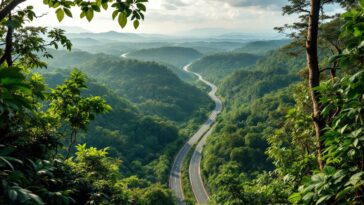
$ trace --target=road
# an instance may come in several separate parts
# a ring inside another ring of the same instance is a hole
[[[189,173],[191,186],[197,202],[200,204],[207,204],[209,198],[208,193],[204,185],[201,174],[200,167],[201,161],[202,155],[201,157],[202,150],[208,136],[211,134],[212,126],[216,120],[217,116],[221,111],[223,106],[221,101],[216,95],[217,90],[217,86],[206,80],[199,74],[188,70],[191,64],[187,64],[183,69],[185,71],[193,74],[197,76],[199,80],[209,86],[211,90],[208,94],[215,103],[215,108],[211,113],[206,121],[193,136],[189,139],[179,151],[174,160],[171,170],[169,180],[169,186],[174,193],[177,199],[178,204],[184,205],[184,199],[185,199],[182,186],[181,175],[182,164],[193,145],[199,142],[196,147],[192,156],[189,167]],[[127,58],[128,53],[125,53],[120,56],[123,58]]]
[[[195,150],[191,159],[189,170],[190,180],[192,187],[192,189],[198,203],[201,204],[206,204],[208,200],[208,193],[206,190],[200,174],[201,153],[207,137],[211,134],[211,127],[216,120],[217,116],[222,110],[222,103],[220,99],[216,96],[217,88],[215,85],[203,79],[201,75],[195,72],[189,71],[190,63],[183,68],[187,72],[192,73],[198,77],[200,81],[211,87],[211,91],[209,93],[210,98],[215,102],[215,108],[211,113],[206,121],[192,137],[185,144],[180,150],[177,155],[172,166],[170,174],[169,182],[169,186],[173,191],[177,199],[178,204],[184,205],[184,197],[181,178],[181,171],[183,162],[191,148],[195,144],[200,140]]]
[[[128,57],[126,56],[130,53],[125,53],[123,54],[119,57],[126,58]]]

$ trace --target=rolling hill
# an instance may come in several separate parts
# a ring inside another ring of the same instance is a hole
[[[232,72],[241,69],[245,69],[252,65],[254,65],[258,60],[262,58],[261,56],[250,54],[244,53],[240,53],[229,52],[225,53],[220,53],[206,56],[198,60],[191,65],[191,70],[195,72],[200,73],[205,77],[210,80],[214,82],[219,82],[223,78]]]
[[[143,62],[136,60],[128,60],[114,57],[102,54],[92,54],[84,52],[77,52],[73,53],[65,52],[57,52],[53,54],[57,60],[50,60],[48,66],[58,68],[69,68],[78,67],[89,76],[103,83],[113,90],[116,94],[124,97],[136,104],[147,113],[156,115],[173,121],[184,122],[189,120],[197,113],[206,111],[212,103],[208,96],[200,90],[182,81],[170,70],[166,66],[153,62]]]
[[[159,47],[161,48],[156,48],[144,49],[132,52],[128,54],[128,58],[133,58],[141,60],[161,62],[175,66],[179,68],[191,62],[196,59],[201,58],[202,54],[196,50],[192,48],[178,47]]]
[[[150,180],[155,180],[156,176],[153,169],[147,168],[140,169],[140,166],[149,166],[148,164],[156,160],[167,151],[175,150],[173,145],[184,138],[179,133],[176,125],[170,121],[154,116],[149,115],[140,110],[137,106],[128,100],[119,96],[109,88],[100,84],[96,80],[88,79],[88,89],[83,95],[99,96],[103,97],[112,108],[112,112],[97,117],[88,128],[87,134],[83,137],[79,139],[78,143],[87,143],[88,146],[94,146],[99,148],[110,147],[109,151],[111,156],[120,158],[123,162],[121,169],[124,175],[136,175],[147,178]],[[50,72],[44,75],[47,83],[51,88],[61,84],[69,73],[69,69],[63,69]]]
[[[247,43],[247,44],[240,48],[235,49],[234,51],[237,52],[242,52],[246,53],[257,54],[262,55],[267,53],[272,50],[278,49],[290,43],[291,41],[292,40],[282,39],[284,40],[280,40],[260,41],[255,41]]]

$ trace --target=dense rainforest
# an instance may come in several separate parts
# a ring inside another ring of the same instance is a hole
[[[364,69],[364,0],[288,0],[283,8],[283,14],[298,17],[298,21],[275,29],[289,38],[280,40],[253,40],[248,42],[216,37],[207,40],[172,38],[156,35],[111,32],[93,33],[67,33],[62,29],[31,26],[26,24],[40,17],[32,6],[18,6],[27,0],[9,0],[0,3],[0,157],[0,204],[53,205],[118,205],[122,204],[145,205],[177,205],[176,195],[168,187],[168,179],[175,156],[183,145],[205,121],[214,106],[207,93],[209,89],[192,74],[181,69],[188,64],[191,71],[198,73],[216,85],[224,108],[214,125],[202,153],[201,174],[209,194],[209,204],[239,205],[248,204],[339,204],[364,204]],[[146,11],[146,0],[125,1],[103,0],[89,1],[85,0],[73,1],[43,0],[43,4],[49,7],[59,21],[73,16],[74,10],[79,10],[81,18],[91,22],[96,13],[112,10],[112,17],[123,29],[128,22],[138,29]],[[194,146],[183,163],[183,186],[187,204],[196,203],[190,187],[188,167]],[[333,5],[340,9],[340,14],[333,14],[331,9]]]
[[[179,145],[204,118],[211,103],[207,95],[198,89],[182,81],[165,66],[155,63],[145,63],[133,60],[116,59],[104,54],[94,55],[80,52],[70,54],[65,51],[53,51],[50,47],[71,49],[72,45],[62,29],[50,29],[43,27],[29,27],[24,24],[38,17],[31,6],[16,8],[23,1],[8,1],[1,4],[0,14],[2,22],[2,33],[5,47],[1,50],[0,91],[1,100],[0,113],[0,130],[1,204],[175,204],[171,191],[166,188],[167,178],[170,162]],[[55,9],[57,18],[61,21],[66,16],[71,16],[70,7],[79,8],[90,22],[93,17],[93,13],[105,8],[112,2],[70,2],[44,1],[45,4]],[[145,9],[145,1],[141,0],[133,14],[123,15],[132,8],[129,2],[119,2],[113,15],[118,15],[120,25],[124,27],[124,21],[133,18],[133,24],[137,28]],[[193,98],[195,103],[186,104],[184,100]],[[108,83],[117,81],[117,89],[111,89],[114,85]],[[91,11],[88,6],[93,6]],[[80,69],[69,69],[76,67]]]
[[[154,48],[138,50],[130,53],[128,53],[128,57],[144,60],[163,62],[177,67],[181,67],[192,61],[197,59],[201,57],[202,55],[200,52],[192,48],[174,47],[162,47],[160,48]]]
[[[227,75],[220,83],[220,94],[224,100],[225,108],[212,135],[209,139],[204,150],[202,169],[212,195],[211,204],[364,204],[363,146],[362,142],[363,130],[363,85],[362,56],[363,28],[362,28],[364,5],[362,1],[340,1],[341,7],[348,10],[344,14],[331,16],[319,13],[319,8],[323,9],[326,4],[335,3],[334,1],[320,2],[291,1],[284,9],[285,14],[301,13],[303,22],[292,27],[288,26],[276,29],[283,31],[297,29],[297,32],[290,34],[292,41],[279,50],[269,52],[253,66],[248,69],[239,70]],[[304,23],[310,17],[303,14],[311,13],[310,24],[307,28]],[[316,14],[326,20],[322,22],[312,18]],[[305,33],[309,34],[305,43]],[[311,27],[316,20],[316,27]],[[319,30],[318,36],[312,37]],[[243,48],[236,51],[247,51]],[[272,46],[266,46],[268,51]],[[312,41],[318,43],[312,45]],[[265,45],[260,43],[254,45]]]
[[[255,64],[261,57],[253,54],[245,53],[226,52],[224,53],[220,53],[208,55],[198,60],[191,65],[191,70],[200,73],[207,79],[213,82],[217,82],[223,79],[223,77],[232,72],[239,69],[248,69],[250,66]]]

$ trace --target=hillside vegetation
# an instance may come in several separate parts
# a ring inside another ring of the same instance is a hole
[[[363,59],[357,55],[363,53],[361,42],[364,38],[364,31],[355,37],[352,33],[361,26],[363,18],[358,16],[364,14],[364,4],[353,4],[343,2],[350,10],[339,18],[324,23],[316,22],[320,25],[317,45],[309,39],[304,50],[302,31],[306,31],[307,18],[302,18],[300,30],[294,36],[292,43],[277,51],[269,52],[267,56],[249,69],[236,71],[221,81],[219,93],[224,99],[225,109],[219,119],[215,130],[207,142],[203,155],[202,170],[212,194],[211,204],[315,204],[319,205],[330,204],[363,204],[364,175],[362,163],[363,151],[363,144],[360,139],[363,135],[362,123],[363,89],[364,76],[363,67]],[[291,0],[288,6],[284,8],[284,12],[291,12],[305,3]],[[315,53],[310,52],[310,45],[319,46]],[[293,28],[288,26],[280,29],[285,31]],[[308,27],[310,33],[315,32],[312,27]],[[320,10],[320,7],[311,6],[312,9]]]
[[[202,58],[198,60],[191,65],[191,70],[198,73],[202,74],[205,78],[214,82],[218,82],[222,80],[226,76],[234,71],[242,69],[248,69],[250,66],[255,64],[258,60],[262,58],[261,56],[251,54],[243,53],[228,52],[226,53],[221,53],[209,55]]]
[[[109,88],[101,85],[96,80],[89,80],[87,85],[89,90],[83,94],[86,96],[102,96],[112,108],[112,112],[101,116],[94,120],[89,127],[88,131],[77,143],[86,143],[90,146],[93,146],[98,148],[109,147],[110,156],[119,158],[124,162],[121,168],[121,172],[126,175],[135,175],[153,181],[165,182],[167,169],[170,158],[169,157],[163,162],[166,170],[161,173],[157,171],[158,167],[154,164],[162,155],[171,156],[176,150],[176,144],[185,138],[179,134],[178,127],[170,121],[154,116],[149,115],[141,111],[135,104],[111,91]],[[69,70],[59,70],[55,72],[44,74],[49,86],[54,87],[64,80],[68,74]]]
[[[281,127],[282,123],[281,119],[294,103],[294,99],[289,95],[290,89],[288,87],[299,80],[297,73],[300,67],[304,67],[304,55],[299,58],[295,58],[286,54],[282,51],[276,51],[271,53],[248,70],[235,71],[222,80],[220,84],[219,94],[224,99],[225,109],[218,121],[217,126],[214,132],[208,140],[204,153],[202,169],[207,178],[208,183],[213,193],[220,194],[221,188],[219,179],[230,171],[242,176],[239,180],[255,178],[257,174],[273,170],[273,165],[271,161],[265,153],[268,146],[267,136],[274,135],[274,130]],[[296,68],[290,67],[293,61]],[[302,59],[302,65],[298,64]]]
[[[172,65],[178,68],[179,68],[191,62],[196,59],[201,58],[202,54],[196,50],[192,48],[178,47],[162,47],[160,48],[156,48],[144,49],[132,52],[127,55],[130,58],[135,58],[140,60],[161,62]]]
[[[278,49],[284,46],[289,44],[292,41],[287,39],[285,40],[280,40],[260,41],[256,41],[250,42],[240,48],[235,49],[234,52],[238,52],[249,53],[253,54],[262,55],[266,54],[270,51]]]
[[[68,53],[64,52],[59,52],[54,55],[57,60],[49,61],[49,66],[59,68],[64,61],[63,66],[67,68],[77,67],[87,73],[90,77],[94,78],[113,88],[115,93],[126,98],[135,103],[144,111],[150,114],[154,114],[171,120],[180,122],[187,121],[196,113],[204,113],[212,104],[207,95],[200,90],[182,81],[172,72],[165,66],[152,62],[143,62],[135,60],[130,60],[112,57],[104,54],[96,55],[83,52]]]

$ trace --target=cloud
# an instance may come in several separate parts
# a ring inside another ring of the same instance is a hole
[[[122,32],[129,32],[167,33],[177,33],[197,28],[212,28],[216,27],[226,29],[230,29],[253,32],[270,31],[275,26],[279,26],[293,21],[294,17],[290,16],[282,16],[279,7],[283,5],[285,0],[150,0],[147,6],[148,9],[145,15],[145,20],[136,32],[131,23]],[[73,19],[67,18],[59,24],[57,20],[54,11],[43,5],[42,1],[29,1],[35,8],[38,13],[50,12],[48,16],[36,20],[32,25],[53,26],[56,24],[62,26],[79,26],[91,31],[98,32],[112,30],[120,31],[120,27],[116,21],[112,21],[111,17],[112,9],[106,12],[95,14],[94,20],[89,25],[85,19],[79,19],[77,9],[72,11],[75,14]]]
[[[180,7],[184,7],[189,5],[180,0],[167,0],[169,1],[164,1],[162,5],[165,9],[172,10],[176,10]]]
[[[227,0],[224,2],[230,5],[230,6],[237,7],[253,7],[270,8],[280,8],[286,4],[287,2],[287,0]],[[216,0],[219,1],[221,0]]]

